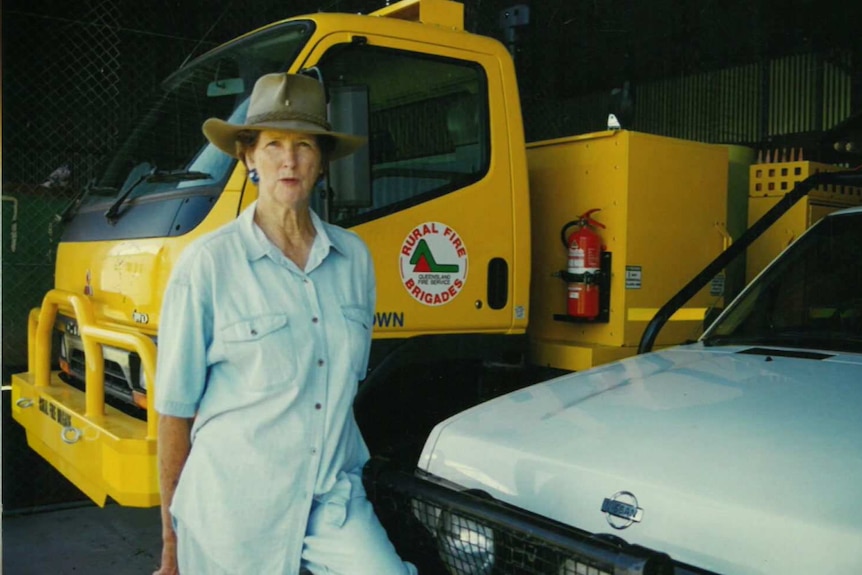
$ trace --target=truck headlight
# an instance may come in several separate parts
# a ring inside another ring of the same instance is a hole
[[[448,511],[444,510],[440,515],[436,532],[441,558],[458,575],[489,575],[493,568],[495,556],[493,530],[486,526]]]

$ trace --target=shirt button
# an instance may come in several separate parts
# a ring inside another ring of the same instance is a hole
[[[250,331],[250,335],[254,336],[258,335],[256,334],[258,333],[256,329],[253,329]]]
[[[314,455],[317,453],[317,449],[315,448],[311,448],[311,454]]]
[[[317,363],[318,363],[318,366],[322,366],[324,365],[324,361],[323,359],[319,359]]]
[[[321,403],[316,403],[315,405],[315,409],[318,410],[320,410],[322,407]]]
[[[313,323],[318,323],[319,320],[318,317],[313,317],[312,320]]]

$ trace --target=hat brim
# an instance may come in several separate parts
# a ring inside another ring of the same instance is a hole
[[[204,134],[210,142],[222,151],[232,157],[237,158],[236,138],[238,133],[245,130],[254,130],[258,131],[269,130],[300,133],[318,136],[329,136],[334,142],[334,146],[328,156],[331,161],[354,153],[366,143],[366,138],[350,134],[328,131],[314,123],[296,120],[265,122],[241,125],[232,124],[217,118],[209,118],[203,124],[202,129]]]

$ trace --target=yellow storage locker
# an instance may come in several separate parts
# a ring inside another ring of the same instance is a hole
[[[730,238],[726,230],[728,175],[728,147],[628,131],[612,131],[528,144],[533,252],[529,333],[534,363],[565,369],[579,370],[635,353],[644,329],[659,307],[723,250]],[[592,216],[607,227],[599,231],[611,255],[610,310],[608,322],[574,323],[558,319],[566,310],[567,283],[552,274],[566,268],[567,254],[560,237],[561,227],[593,207],[601,210]],[[705,310],[720,301],[723,278],[719,278],[690,301],[660,333],[657,346],[681,342],[700,335]]]

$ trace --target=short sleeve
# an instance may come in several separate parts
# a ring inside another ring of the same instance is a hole
[[[207,365],[207,351],[212,339],[212,319],[205,290],[201,289],[200,282],[192,281],[188,269],[183,269],[178,265],[164,293],[158,335],[158,355],[155,392],[155,410],[162,414],[180,417],[194,417],[206,385]]]

